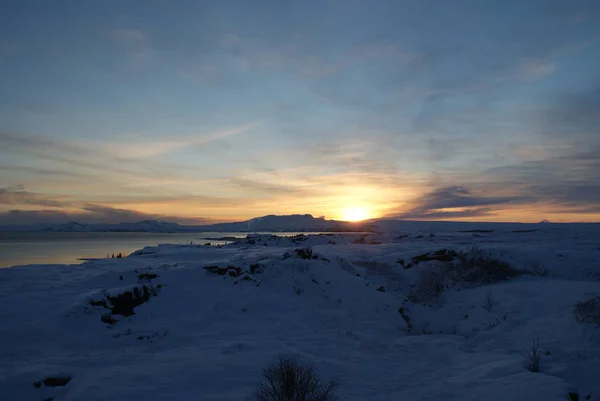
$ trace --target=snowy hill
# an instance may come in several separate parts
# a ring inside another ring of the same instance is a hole
[[[370,225],[363,223],[353,223],[331,220],[327,220],[323,218],[314,218],[311,214],[298,215],[287,215],[283,216],[271,215],[255,218],[243,222],[225,223],[198,227],[204,231],[239,232],[311,232],[309,231],[339,232],[366,231],[370,229]]]
[[[176,223],[151,220],[145,220],[133,223],[127,222],[123,222],[114,224],[94,223],[90,224],[74,222],[46,227],[42,231],[73,232],[178,232],[186,230],[182,226]]]
[[[292,215],[282,216],[270,215],[251,219],[246,221],[208,225],[181,225],[177,223],[152,220],[146,220],[134,223],[124,222],[115,224],[97,223],[85,223],[71,222],[64,224],[45,224],[0,226],[0,231],[44,231],[67,232],[146,232],[163,233],[186,232],[258,232],[262,231],[283,232],[306,232],[333,231],[338,232],[343,231],[347,232],[364,231],[370,230],[370,226],[365,223],[353,223],[315,218],[309,214],[304,215]]]
[[[317,366],[323,377],[340,379],[339,396],[344,401],[446,400],[600,400],[600,297],[600,231],[597,226],[565,225],[554,231],[508,230],[439,230],[423,236],[421,228],[399,234],[329,234],[289,237],[252,235],[223,246],[165,245],[144,248],[123,259],[94,260],[78,266],[42,265],[0,269],[0,392],[3,400],[39,401],[112,400],[243,400],[250,395],[263,367],[278,355],[292,355]]]

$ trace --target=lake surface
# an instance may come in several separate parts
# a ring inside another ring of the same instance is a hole
[[[244,238],[249,234],[245,232],[224,233],[220,232],[192,233],[149,233],[105,232],[80,233],[66,232],[0,232],[0,268],[19,265],[36,264],[79,264],[83,262],[79,259],[93,258],[104,258],[108,255],[121,253],[126,256],[133,252],[146,246],[155,246],[161,244],[203,244],[209,242],[213,244],[223,244],[227,241],[215,241],[208,238],[232,237]],[[269,233],[260,234],[272,234],[282,236],[296,235],[301,233]],[[307,235],[316,233],[302,233]]]

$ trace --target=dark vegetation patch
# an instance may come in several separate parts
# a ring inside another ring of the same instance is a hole
[[[294,236],[290,237],[290,239],[291,241],[296,243],[299,242],[303,242],[309,239],[308,238],[308,237],[303,234],[301,234]]]
[[[142,273],[138,275],[138,279],[141,280],[150,280],[155,279],[159,276],[157,274],[151,273]]]
[[[408,296],[411,302],[427,304],[438,304],[445,289],[457,284],[464,286],[482,286],[512,279],[527,274],[535,274],[535,272],[517,269],[506,261],[494,258],[477,249],[461,252],[444,249],[415,257],[410,265],[415,266],[419,263],[434,260],[443,262],[434,269],[424,268]],[[493,301],[490,297],[486,306],[493,307]]]
[[[111,314],[103,314],[101,317],[101,321],[108,324],[112,325],[116,323],[117,321],[117,320],[113,318]]]
[[[353,244],[361,244],[378,245],[382,243],[378,241],[371,239],[367,239],[368,235],[361,235],[358,239],[353,242]]]
[[[513,233],[527,233],[536,232],[540,230],[538,229],[524,229],[522,230],[512,230]]]
[[[405,309],[403,308],[405,307],[400,307],[398,310],[403,320],[406,322],[408,330],[410,331],[411,327],[412,327],[409,315],[407,314]]]
[[[527,352],[526,356],[528,360],[528,368],[531,372],[536,373],[540,372],[541,352],[539,341],[539,338],[536,338],[532,344],[531,350]]]
[[[319,373],[313,365],[306,363],[300,362],[291,357],[280,357],[265,367],[262,372],[263,379],[256,384],[251,400],[260,401],[334,401],[338,399],[335,392],[339,385],[338,381],[332,380],[326,381],[320,378]]]
[[[385,288],[383,287],[385,286],[381,286],[377,288],[377,291],[382,292],[386,292]]]
[[[249,266],[249,273],[254,274],[262,273],[264,271],[264,267],[260,264],[256,263]]]
[[[423,271],[420,275],[417,282],[407,297],[412,303],[431,304],[429,305],[439,304],[441,297],[446,285],[446,278],[440,271]]]
[[[225,267],[215,266],[206,266],[202,268],[213,274],[219,275],[223,276],[228,275],[232,277],[237,277],[242,275],[243,273],[242,269],[238,267],[230,265],[230,266]]]
[[[587,300],[579,302],[575,305],[574,312],[575,317],[577,321],[587,323],[592,323],[600,326],[600,296],[596,296]]]
[[[313,257],[313,253],[312,248],[308,247],[306,248],[301,248],[295,249],[295,251],[298,257],[302,259],[312,259]]]
[[[508,280],[515,278],[524,274],[531,274],[530,272],[514,268],[511,264],[503,260],[494,258],[478,250],[466,252],[460,252],[456,254],[458,261],[454,263],[449,264],[449,275],[453,280],[467,284],[472,284],[485,285]]]
[[[96,307],[100,306],[105,308],[109,307],[107,305],[107,301],[104,299],[100,300],[96,300],[90,299],[89,302],[90,305]]]

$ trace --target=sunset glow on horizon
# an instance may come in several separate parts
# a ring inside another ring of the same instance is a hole
[[[466,1],[458,3],[423,0],[278,3],[267,1],[200,2],[182,1],[175,7],[164,1],[88,2],[68,0],[59,2],[11,2],[3,9],[0,59],[0,225],[68,222],[114,222],[156,219],[191,224],[244,220],[270,214],[302,214],[354,221],[376,218],[476,221],[600,221],[600,4],[581,1],[548,3],[543,0],[495,2]]]

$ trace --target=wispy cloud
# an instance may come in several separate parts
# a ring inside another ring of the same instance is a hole
[[[176,137],[169,135],[169,139],[153,139],[147,138],[133,142],[127,142],[127,140],[120,140],[115,143],[98,143],[93,145],[94,148],[103,148],[108,153],[120,158],[131,159],[144,158],[172,152],[182,149],[188,149],[250,131],[260,125],[260,122],[249,123],[225,129],[208,132],[201,132],[195,135]]]
[[[258,193],[269,196],[275,196],[284,194],[288,195],[302,193],[303,191],[301,188],[279,184],[238,177],[230,178],[230,182],[252,193]]]
[[[505,205],[511,203],[522,203],[528,200],[520,196],[496,196],[479,193],[474,193],[473,191],[462,186],[451,186],[447,187],[436,188],[424,194],[410,204],[408,209],[399,214],[397,217],[411,219],[441,219],[469,217],[488,215],[493,211],[493,206]]]
[[[54,198],[40,194],[26,191],[23,186],[17,186],[15,187],[8,187],[0,188],[0,204],[5,205],[30,205],[48,207],[63,207],[70,206],[70,202],[60,198]]]
[[[80,211],[44,210],[20,210],[16,209],[5,212],[0,212],[0,225],[23,224],[37,224],[41,223],[54,224],[60,224],[72,221],[91,223],[108,223],[135,222],[145,220],[157,220],[175,222],[182,224],[206,224],[214,222],[214,220],[199,218],[184,218],[186,217],[143,213],[132,210],[113,208],[100,205],[88,205],[84,210]]]
[[[554,62],[550,62],[539,60],[528,60],[521,63],[520,68],[521,73],[525,76],[529,78],[541,78],[545,77],[554,73],[556,69],[556,65]]]
[[[74,171],[60,170],[39,168],[27,166],[19,165],[14,165],[0,164],[0,170],[11,172],[21,173],[25,173],[37,175],[48,176],[75,176],[80,175]]]
[[[153,57],[154,51],[146,33],[138,29],[123,28],[121,29],[115,29],[108,31],[108,35],[120,44],[126,55],[131,66],[139,66],[145,64]]]

